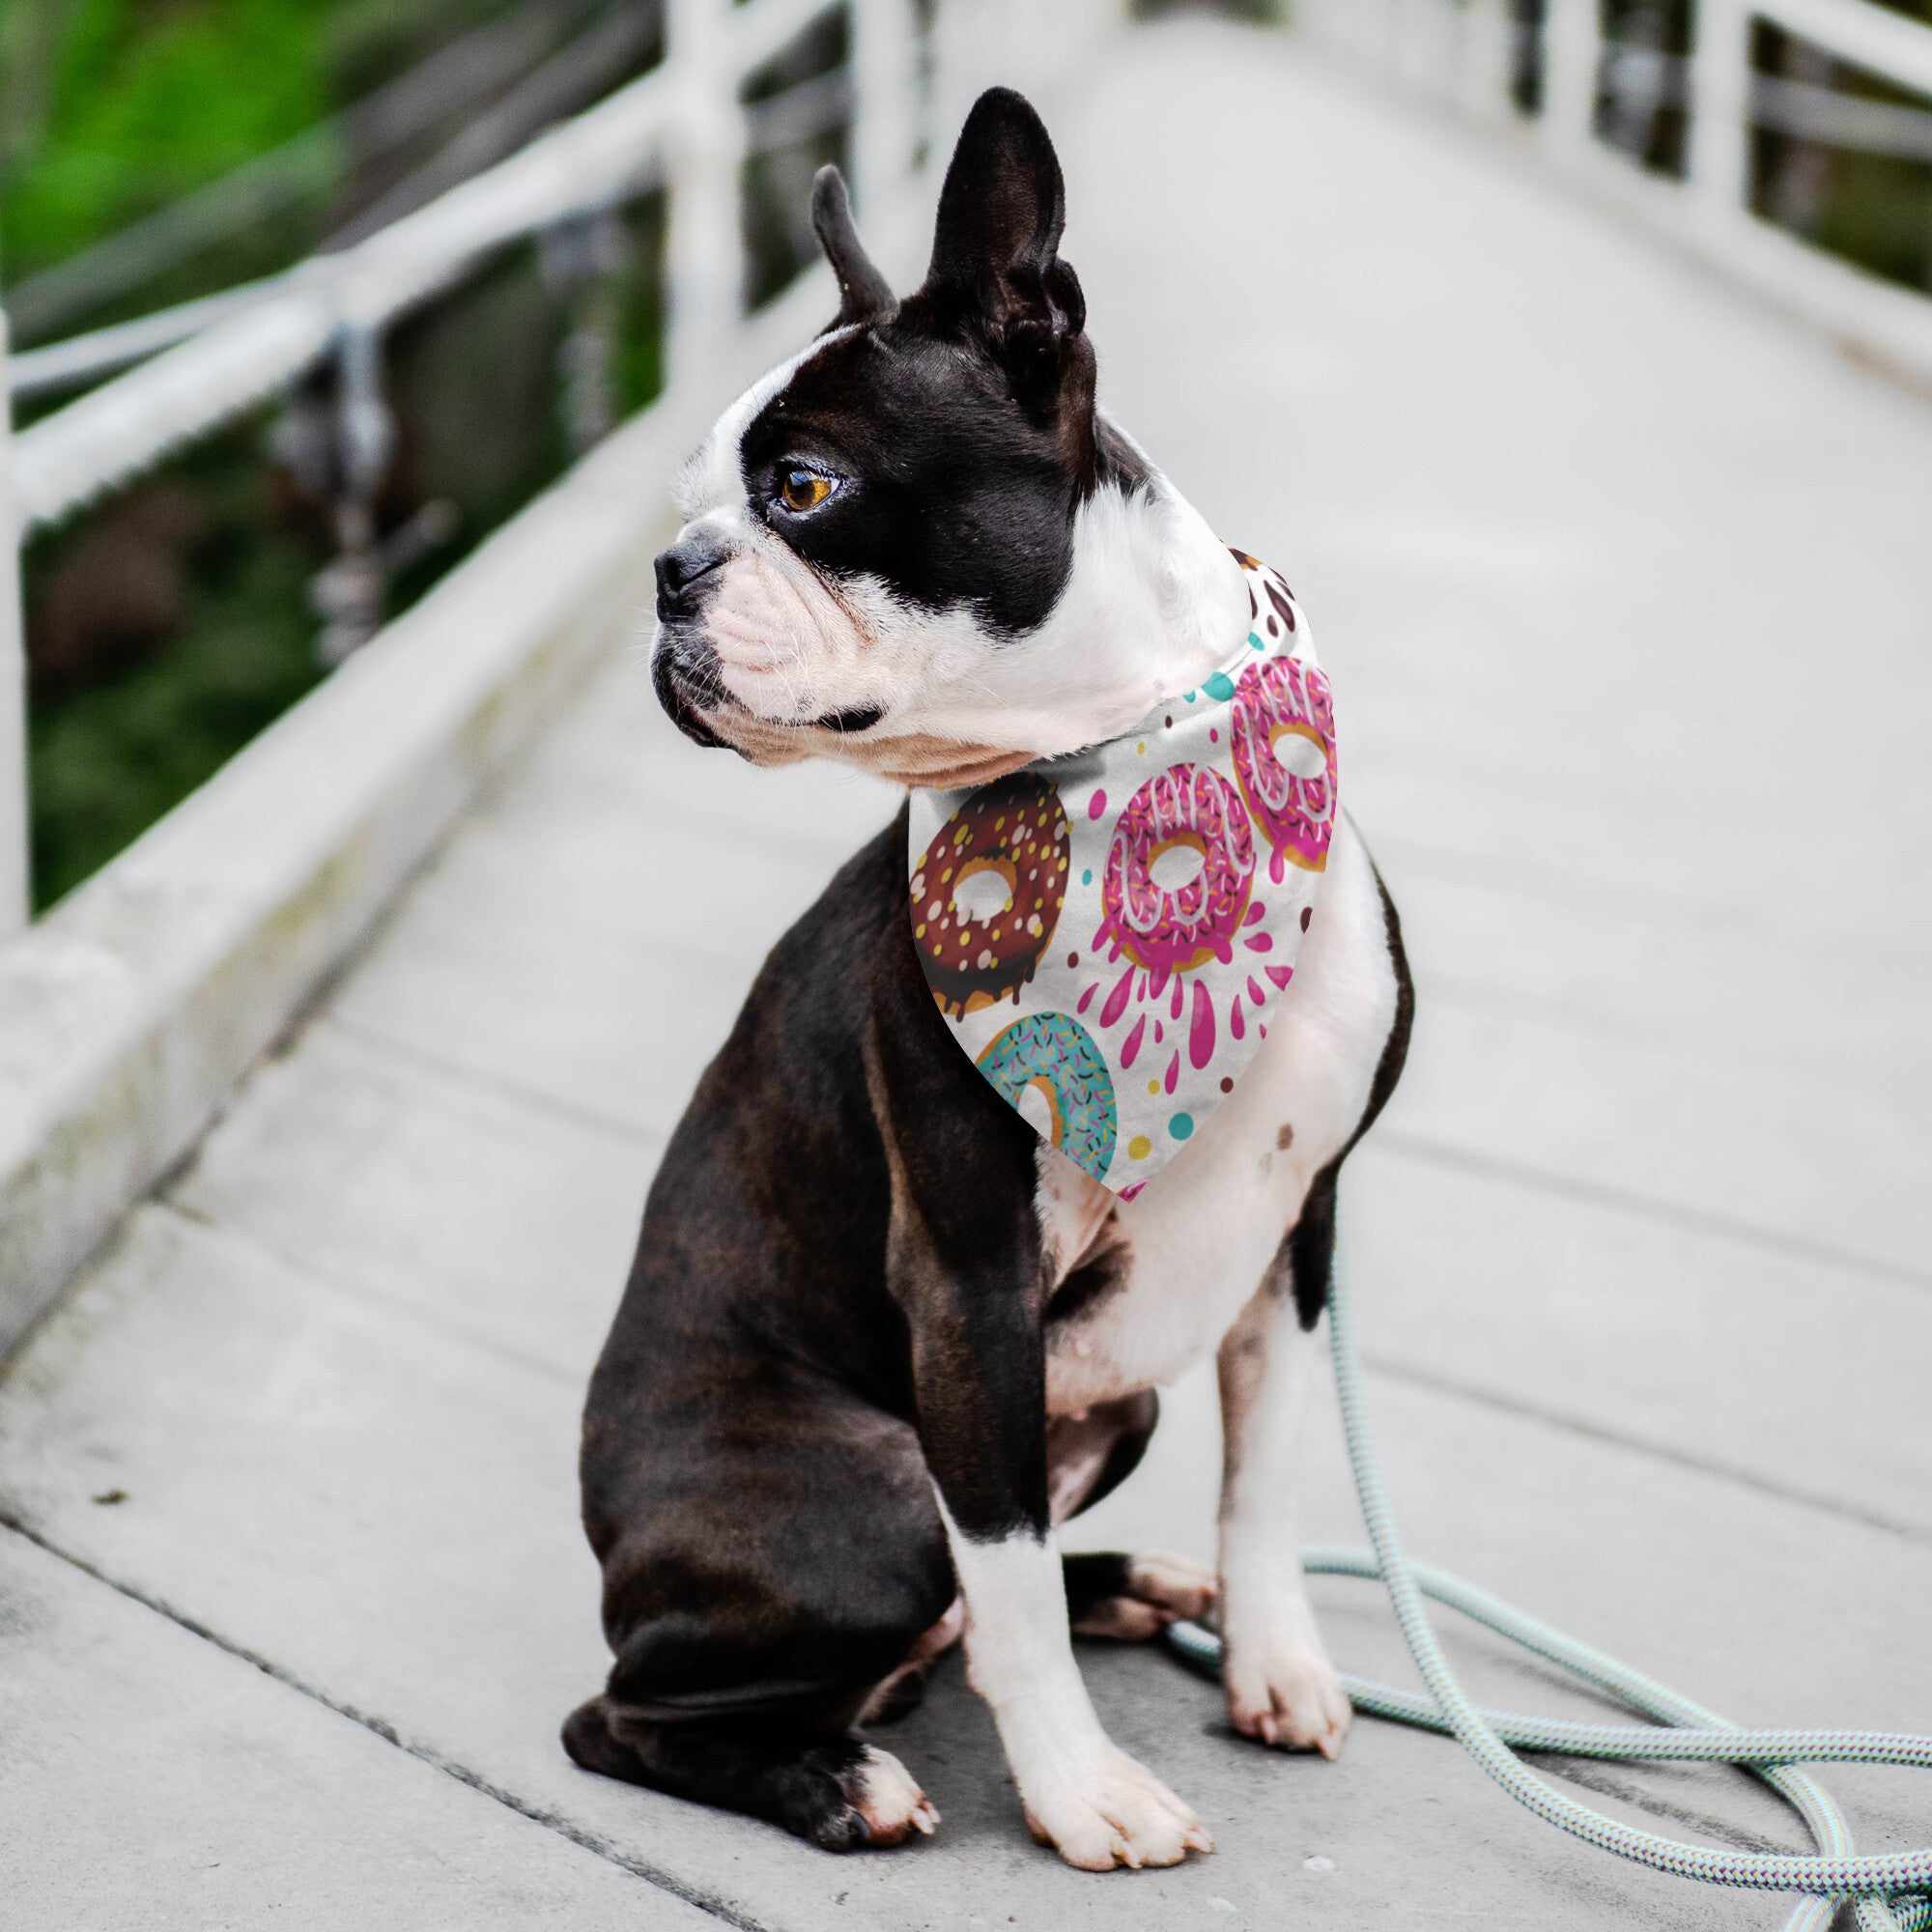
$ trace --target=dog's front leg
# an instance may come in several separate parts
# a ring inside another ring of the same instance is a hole
[[[909,1321],[919,1430],[945,1521],[965,1608],[965,1646],[970,1682],[991,1707],[1032,1832],[1076,1866],[1092,1870],[1179,1863],[1189,1849],[1210,1851],[1211,1840],[1189,1807],[1107,1738],[1091,1704],[1072,1651],[1062,1565],[1049,1519],[1037,1229],[1023,1196],[1018,1215],[1000,1213],[963,1188],[973,1211],[924,1214],[902,1195],[895,1207],[890,1275]]]
[[[1332,1192],[1322,1192],[1304,1208],[1304,1226],[1290,1236],[1261,1287],[1224,1339],[1217,1359],[1223,1424],[1223,1472],[1219,1523],[1224,1690],[1235,1729],[1272,1745],[1317,1748],[1331,1759],[1338,1756],[1353,1713],[1322,1644],[1300,1565],[1296,1487],[1309,1376],[1318,1352],[1314,1334],[1300,1325],[1295,1292],[1296,1256],[1305,1270],[1328,1268],[1332,1249]]]

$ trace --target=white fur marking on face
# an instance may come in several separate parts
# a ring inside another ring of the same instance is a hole
[[[816,355],[855,332],[851,325],[821,336],[793,356],[774,367],[748,388],[720,416],[703,442],[681,466],[671,487],[672,501],[687,525],[710,513],[745,504],[741,445],[745,432],[769,402],[787,386],[799,370]]]
[[[1196,682],[1227,659],[1247,621],[1241,572],[1200,517],[1152,467],[1144,489],[1100,488],[1076,511],[1069,580],[1046,621],[1019,639],[994,635],[970,606],[935,612],[907,604],[875,576],[822,577],[749,510],[740,451],[748,427],[814,354],[853,331],[830,334],[762,379],[730,406],[681,472],[674,493],[688,531],[700,522],[724,540],[729,554],[703,619],[726,694],[757,724],[792,727],[861,710],[881,714],[849,755],[874,767],[891,762],[891,740],[950,743],[1037,757],[1077,750],[1131,727],[1156,703]],[[733,737],[732,709],[724,707],[710,721],[722,736]],[[808,753],[846,753],[837,737],[810,741]],[[774,750],[763,732],[757,752],[769,759]]]

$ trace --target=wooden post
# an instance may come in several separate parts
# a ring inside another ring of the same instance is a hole
[[[8,340],[6,316],[0,311],[0,942],[25,927],[29,910],[28,780],[25,734],[25,673],[23,622],[18,563],[19,533],[13,502],[11,396],[7,386]]]

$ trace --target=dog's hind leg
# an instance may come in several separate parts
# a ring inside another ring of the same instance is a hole
[[[1146,1641],[1178,1617],[1200,1617],[1213,1602],[1217,1581],[1212,1567],[1158,1550],[1136,1555],[1120,1552],[1080,1553],[1062,1558],[1070,1625],[1076,1634],[1126,1641]],[[1056,1524],[1096,1504],[1126,1479],[1141,1461],[1158,1419],[1158,1398],[1153,1390],[1144,1390],[1068,1416],[1050,1417],[1047,1430],[1049,1497]]]
[[[791,1729],[759,1716],[655,1721],[603,1694],[579,1707],[563,1725],[562,1740],[571,1758],[584,1769],[771,1821],[831,1852],[897,1845],[913,1833],[931,1833],[939,1816],[898,1759],[838,1729]]]
[[[1063,1558],[1070,1624],[1075,1634],[1130,1642],[1148,1640],[1179,1617],[1199,1618],[1214,1604],[1217,1578],[1211,1567],[1170,1552],[1156,1551],[1134,1555],[1111,1551],[1069,1555]]]
[[[718,1380],[705,1391],[731,1427],[681,1433],[626,1415],[640,1384],[657,1400],[668,1400],[637,1362],[618,1358],[599,1371],[584,1448],[586,1524],[605,1570],[604,1629],[616,1655],[604,1691],[576,1710],[562,1727],[565,1749],[584,1769],[765,1819],[832,1851],[897,1843],[938,1822],[917,1782],[895,1759],[851,1734],[868,1698],[945,1616],[956,1591],[942,1525],[912,1427],[814,1379],[754,1368],[744,1386]]]

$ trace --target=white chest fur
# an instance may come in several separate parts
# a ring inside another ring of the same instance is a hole
[[[1367,1108],[1376,1070],[1396,1017],[1397,985],[1380,897],[1366,850],[1346,815],[1338,824],[1312,924],[1266,1037],[1243,1077],[1191,1139],[1132,1202],[1121,1202],[1052,1148],[1041,1145],[1037,1203],[1056,1288],[1078,1269],[1092,1268],[1097,1289],[1050,1323],[1047,1338],[1048,1412],[1063,1415],[1171,1379],[1216,1346],[1260,1286],[1318,1173],[1345,1148]]]

